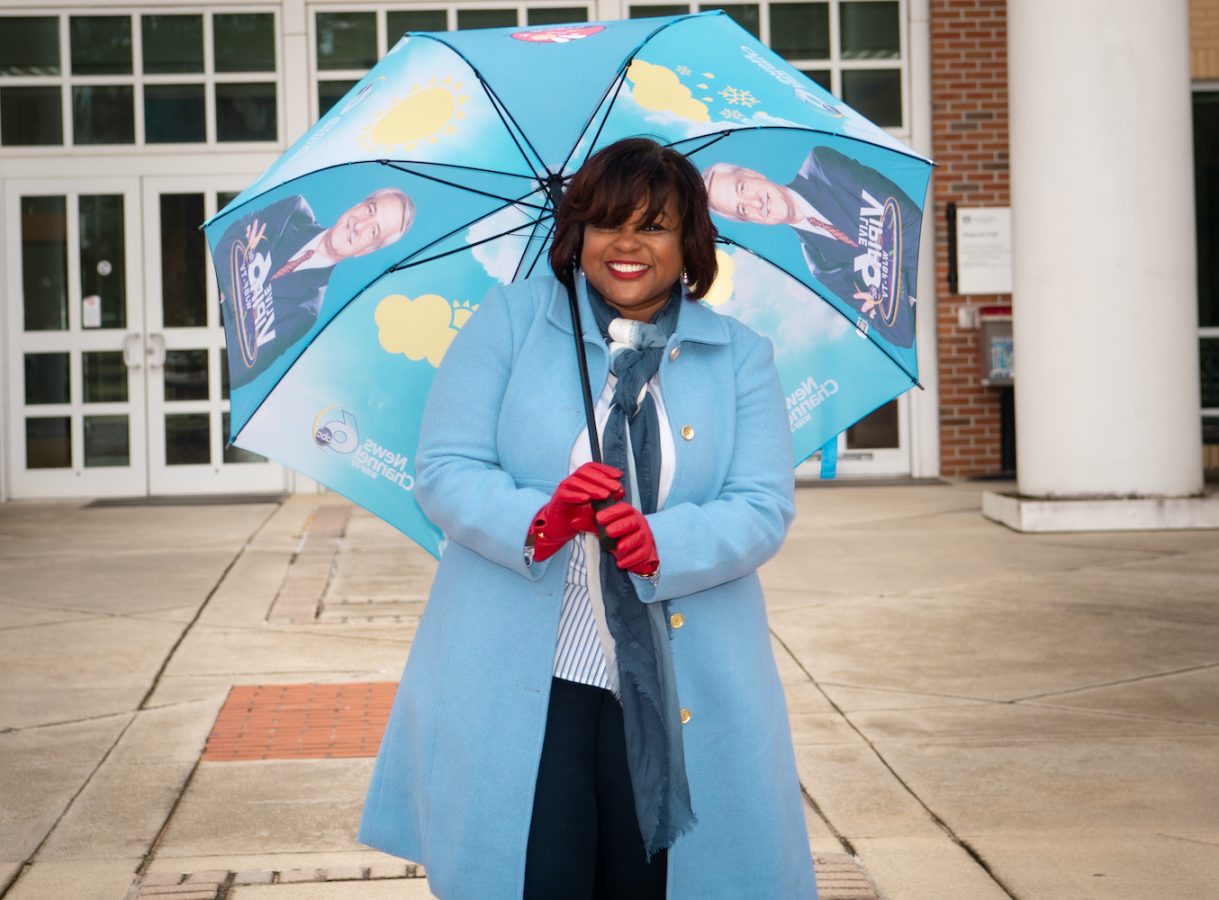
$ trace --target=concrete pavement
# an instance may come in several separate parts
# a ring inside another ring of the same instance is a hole
[[[981,485],[802,487],[799,517],[781,554],[764,571],[776,652],[784,679],[823,898],[1085,900],[1192,900],[1219,896],[1219,531],[1020,536],[980,517]],[[398,679],[423,602],[432,562],[389,528],[333,495],[300,495],[278,502],[214,505],[101,507],[72,503],[0,504],[0,897],[4,900],[371,900],[430,896],[423,869],[361,847],[352,837],[372,760],[362,748],[381,725],[386,684]]]

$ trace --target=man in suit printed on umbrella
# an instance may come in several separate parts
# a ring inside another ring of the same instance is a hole
[[[894,346],[909,347],[914,343],[916,266],[922,213],[920,208],[886,176],[827,146],[814,148],[790,184],[779,185],[757,171],[727,163],[715,163],[703,171],[712,213],[736,221],[790,226],[799,237],[810,272],[840,299],[858,310],[857,326],[863,331],[874,331]]]
[[[404,237],[414,221],[415,207],[409,196],[396,188],[377,189],[345,212],[329,227],[320,226],[304,196],[289,196],[236,220],[224,233],[214,253],[222,304],[226,307],[224,321],[230,361],[230,384],[236,388],[249,382],[310,331],[319,316],[326,288],[336,265],[386,247]]]

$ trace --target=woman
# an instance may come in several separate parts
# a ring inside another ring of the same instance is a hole
[[[790,438],[770,342],[697,302],[715,278],[714,235],[701,176],[681,154],[639,138],[607,146],[584,163],[560,205],[550,263],[556,274],[494,289],[454,341],[437,375],[424,421],[415,486],[421,505],[449,540],[413,645],[369,790],[359,839],[425,865],[433,892],[444,900],[512,898],[609,898],[693,900],[815,897],[813,874],[782,689],[775,669],[757,568],[778,550],[793,514]],[[566,285],[576,291],[607,463],[591,464]],[[610,538],[605,551],[590,537],[600,524]]]

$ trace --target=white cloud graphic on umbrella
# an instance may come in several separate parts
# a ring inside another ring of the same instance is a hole
[[[735,249],[730,251],[716,250],[720,272],[708,296],[716,310],[734,316],[772,339],[778,357],[803,352],[813,345],[839,339],[853,331],[851,322],[807,288],[775,267],[747,251]]]
[[[466,234],[465,241],[472,246],[471,252],[490,277],[503,284],[511,282],[515,277],[518,266],[528,247],[532,218],[527,212],[516,206],[507,206],[471,225]]]

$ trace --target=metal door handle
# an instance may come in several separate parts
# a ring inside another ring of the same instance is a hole
[[[149,345],[146,352],[149,359],[149,369],[157,369],[162,367],[166,360],[166,345],[164,335],[160,333],[150,333],[148,337]]]
[[[122,350],[123,361],[127,368],[132,369],[139,369],[142,363],[137,351],[138,346],[141,342],[142,334],[133,332],[125,335],[123,339]]]

